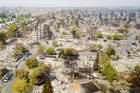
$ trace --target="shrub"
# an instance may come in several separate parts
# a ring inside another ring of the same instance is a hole
[[[56,53],[56,52],[54,48],[50,47],[47,49],[47,53],[51,55],[57,54]]]
[[[64,55],[70,55],[71,56],[78,55],[78,51],[72,48],[73,49],[63,49],[64,53]]]
[[[42,93],[53,93],[53,87],[52,87],[50,79],[48,78],[45,84],[44,84]]]
[[[104,47],[100,44],[98,45],[92,45],[90,50],[93,52],[96,52],[98,50],[103,48]]]
[[[98,46],[99,49],[102,49],[103,47],[100,43]]]
[[[4,75],[8,72],[8,69],[4,68],[2,69],[0,69],[0,81]]]
[[[67,35],[66,31],[63,31],[62,33],[63,35]]]
[[[109,36],[108,34],[107,39],[112,39],[113,38],[110,34]]]
[[[122,36],[117,34],[114,34],[113,37],[114,40],[121,40],[122,38]]]
[[[97,38],[103,38],[103,34],[100,32],[98,33],[97,34]]]
[[[16,73],[16,77],[20,79],[28,79],[28,77],[29,71],[25,69],[19,69]]]
[[[72,60],[77,60],[79,55],[78,51],[77,50],[72,48],[67,48],[69,49],[62,49],[59,53],[59,57],[61,57],[65,59]]]
[[[37,63],[37,61],[36,57],[32,57],[26,60],[26,65],[29,69],[35,67],[36,67]]]
[[[116,50],[113,48],[108,48],[106,52],[108,55],[108,56],[115,55],[116,54]]]
[[[16,51],[12,56],[15,57],[15,58],[20,56],[21,54],[21,53]]]
[[[120,33],[124,33],[128,31],[127,30],[123,28],[120,28],[116,30]]]
[[[92,45],[90,50],[93,51],[97,51],[98,50],[98,46],[96,45]]]
[[[14,84],[13,89],[16,93],[26,93],[31,89],[31,85],[26,82],[28,81],[24,80],[20,80],[18,81]]]

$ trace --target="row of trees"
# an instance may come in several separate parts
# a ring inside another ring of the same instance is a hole
[[[19,32],[18,27],[18,25],[17,24],[13,24],[11,25],[10,25],[7,32],[3,31],[0,32],[0,47],[4,46],[5,42],[8,38],[17,37],[18,37]]]
[[[119,40],[123,39],[123,36],[118,34],[113,34],[115,35],[109,35],[108,34],[107,39]]]
[[[50,75],[49,74],[51,70],[52,69],[44,64],[45,63],[40,62],[35,66],[37,67],[32,68],[30,72],[28,70],[24,69],[19,69],[16,73],[16,77],[19,79],[21,79],[15,83],[13,87],[14,91],[18,93],[26,93],[30,91],[32,90],[30,89],[32,89],[34,85],[40,85],[44,84],[44,86],[42,92],[43,93],[53,93],[53,87],[51,86],[51,82],[49,78]],[[27,63],[29,61],[28,59]],[[30,61],[32,61],[31,59]]]

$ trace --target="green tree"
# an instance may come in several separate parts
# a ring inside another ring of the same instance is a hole
[[[116,80],[118,80],[118,72],[116,70],[112,65],[111,67],[110,60],[111,60],[109,56],[105,53],[102,53],[102,54],[99,60],[100,66],[101,64],[100,69],[101,73],[106,76],[107,79],[111,81]]]
[[[50,71],[50,67],[46,66],[44,68],[43,64],[42,66],[37,67],[31,70],[33,71],[30,73],[29,72],[29,76],[31,84],[37,85],[41,85],[41,84],[45,83],[46,80],[49,76]]]
[[[24,80],[20,80],[18,81],[14,84],[13,89],[16,93],[26,93],[31,89],[31,85],[26,82],[28,81]]]
[[[32,56],[34,57],[32,57],[26,60],[26,65],[29,69],[37,66],[37,61],[36,57]]]
[[[64,48],[66,49],[62,49],[59,54],[61,54],[59,55],[63,57],[66,56],[77,56],[79,54],[77,50],[72,48]]]
[[[16,77],[20,79],[23,79],[27,80],[28,78],[29,71],[25,69],[19,69],[16,73]]]
[[[54,48],[50,47],[47,49],[47,53],[52,55],[56,54],[56,52]]]
[[[78,36],[77,35],[79,31],[78,27],[76,26],[74,26],[72,27],[70,32],[71,32],[74,38]]]
[[[79,13],[78,18],[79,20],[82,19],[80,14]]]
[[[97,38],[103,38],[103,34],[100,32],[98,33],[97,34]]]
[[[8,18],[7,14],[3,12],[0,14],[0,18],[4,19]]]
[[[118,80],[118,73],[114,67],[110,65],[106,66],[101,69],[101,71],[106,77],[108,79],[111,81],[114,80]]]
[[[62,33],[63,35],[67,35],[66,31],[63,31]]]
[[[8,32],[8,36],[11,37],[17,36],[18,30],[18,25],[14,24],[10,26]]]
[[[48,78],[45,84],[44,84],[42,93],[53,93],[53,87],[52,87],[50,79]]]

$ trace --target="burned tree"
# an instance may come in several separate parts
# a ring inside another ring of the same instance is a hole
[[[62,49],[59,53],[59,57],[60,57],[64,59],[65,63],[67,66],[68,67],[70,67],[71,71],[70,73],[71,77],[71,82],[74,80],[75,76],[75,64],[76,66],[75,60],[77,60],[79,55],[78,51],[74,49]]]
[[[96,38],[97,30],[98,28],[94,26],[90,26],[87,32],[88,32],[90,38],[95,40]]]
[[[37,21],[35,28],[37,39],[38,41],[38,29],[39,21]]]
[[[46,38],[51,39],[52,39],[53,34],[51,30],[50,31],[50,26],[48,25],[44,25],[43,28],[43,37],[46,41]]]

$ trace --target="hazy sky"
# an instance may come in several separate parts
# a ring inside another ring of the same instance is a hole
[[[94,7],[99,6],[140,6],[140,0],[0,0],[0,6],[16,6],[14,7],[19,6],[34,7],[84,7],[91,6],[89,7],[93,6],[92,7],[96,6]]]

